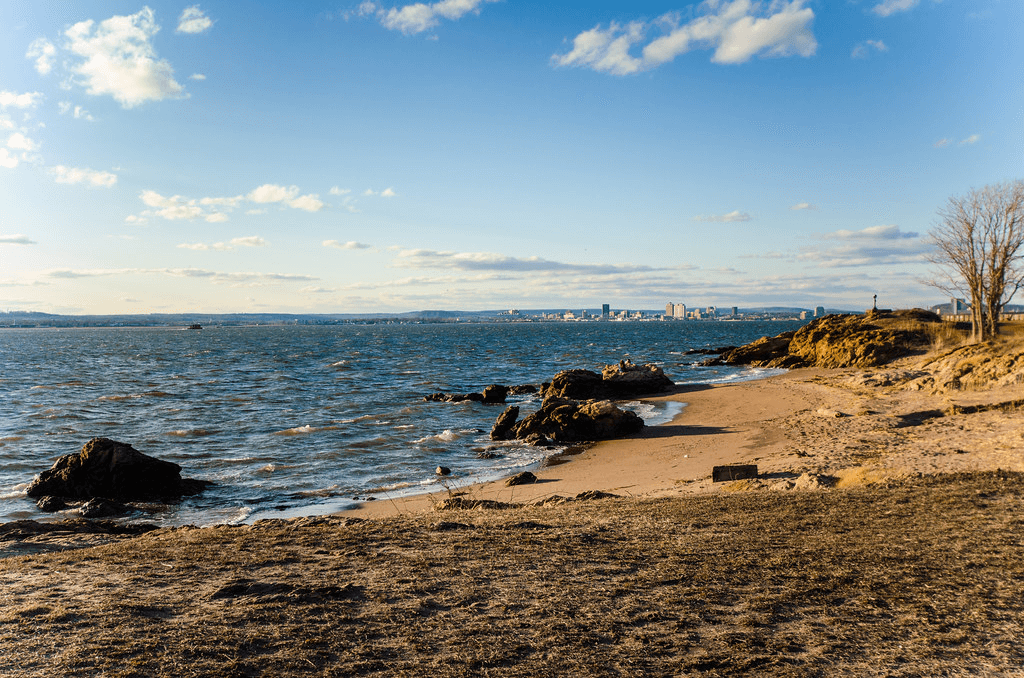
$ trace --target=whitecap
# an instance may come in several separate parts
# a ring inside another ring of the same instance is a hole
[[[302,435],[312,433],[321,430],[316,427],[309,425],[305,425],[296,427],[275,432],[274,435],[281,435],[285,436],[294,435]]]

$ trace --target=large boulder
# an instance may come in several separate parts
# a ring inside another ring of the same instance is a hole
[[[789,356],[790,345],[796,332],[788,331],[773,337],[763,337],[749,344],[729,350],[722,354],[719,360],[711,361],[707,364],[749,365],[764,367],[784,366],[779,364]]]
[[[521,409],[517,406],[510,406],[499,415],[490,433],[491,440],[507,440],[510,432],[512,428],[515,424]]]
[[[604,367],[602,371],[602,381],[616,397],[627,397],[645,394],[662,392],[674,386],[674,382],[665,375],[661,367],[651,364],[636,365],[628,360],[622,360],[618,364]]]
[[[33,481],[27,491],[29,497],[53,496],[77,499],[100,498],[121,501],[165,501],[177,499],[185,495],[197,494],[211,484],[207,481],[181,479],[181,467],[176,464],[149,456],[134,449],[131,445],[104,438],[93,438],[83,445],[81,452],[60,457],[51,468],[39,474]]]
[[[592,441],[623,437],[640,431],[644,425],[642,418],[632,411],[623,410],[607,400],[599,401],[593,400],[582,402],[564,398],[550,397],[545,400],[540,409],[512,427],[508,435],[515,440],[539,436],[561,443],[568,442]]]
[[[674,382],[666,376],[661,368],[652,364],[635,365],[630,360],[623,360],[617,364],[604,367],[601,374],[592,371],[580,369],[568,370],[557,373],[543,391],[544,397],[568,398],[577,400],[598,399],[618,399],[635,397],[639,395],[662,392],[673,386]]]

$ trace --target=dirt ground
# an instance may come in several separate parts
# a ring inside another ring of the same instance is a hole
[[[11,676],[607,675],[948,676],[1020,674],[1024,669],[1024,475],[987,472],[941,476],[830,491],[733,493],[648,500],[618,498],[496,511],[450,511],[373,520],[341,517],[259,522],[255,526],[164,529],[90,549],[0,559],[0,675]]]

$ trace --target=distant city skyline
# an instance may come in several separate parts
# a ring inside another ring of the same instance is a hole
[[[1024,3],[995,0],[772,0],[741,0],[534,3],[514,0],[323,4],[75,0],[57,3],[7,0],[0,13],[0,308],[63,314],[195,313],[397,313],[427,308],[602,308],[658,309],[686,299],[688,308],[777,306],[850,308],[903,307],[949,300],[928,286],[927,233],[948,196],[1024,176],[1024,91],[1016,85],[1024,58]]]

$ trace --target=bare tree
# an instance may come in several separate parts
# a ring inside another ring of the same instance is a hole
[[[999,318],[1004,308],[1024,284],[1024,181],[990,185],[950,199],[939,212],[939,222],[929,233],[936,250],[928,259],[940,268],[942,277],[930,284],[951,294],[959,294],[970,299],[973,340],[980,341],[997,334]]]

